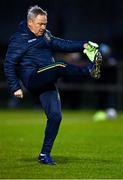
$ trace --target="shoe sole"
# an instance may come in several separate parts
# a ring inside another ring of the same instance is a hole
[[[101,78],[100,77],[100,70],[102,62],[102,56],[100,52],[97,52],[96,56],[95,54],[95,61],[94,59],[95,63],[95,68],[94,77],[97,79]]]
[[[38,161],[40,164],[47,165],[56,165],[56,162],[51,162],[53,163],[48,162],[50,163],[43,162],[43,161],[38,159]]]
[[[38,160],[39,163],[43,165],[48,165],[53,166],[57,164],[55,163],[45,163],[41,161]]]

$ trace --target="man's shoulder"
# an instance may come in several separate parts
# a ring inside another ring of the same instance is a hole
[[[44,32],[44,36],[46,40],[48,43],[51,42],[53,36],[52,35],[50,31],[46,29],[45,34]]]
[[[16,32],[12,35],[11,36],[9,40],[9,42],[20,42],[21,43],[27,41],[29,39],[29,35],[25,33],[17,32]]]

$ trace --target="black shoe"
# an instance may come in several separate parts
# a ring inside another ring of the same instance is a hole
[[[39,163],[45,164],[48,165],[56,165],[56,164],[52,157],[48,154],[43,154],[45,155],[39,155],[38,159]]]
[[[102,56],[100,52],[98,51],[95,56],[94,63],[94,64],[90,72],[91,76],[96,79],[99,79],[100,77],[100,69],[102,62]]]

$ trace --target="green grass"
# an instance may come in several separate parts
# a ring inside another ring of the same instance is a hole
[[[19,179],[23,178],[24,179],[28,178],[29,179],[72,179],[79,178],[83,179],[90,178],[94,178],[98,179],[105,178],[123,178],[123,114],[119,113],[117,120],[111,121],[93,122],[92,117],[95,112],[89,111],[63,111],[63,120],[61,124],[60,130],[54,145],[53,149],[52,154],[57,163],[57,166],[48,166],[37,163],[37,157],[40,150],[43,138],[45,125],[46,121],[45,116],[42,112],[38,111],[31,110],[5,111],[1,110],[0,113],[0,179],[12,179],[14,178]]]

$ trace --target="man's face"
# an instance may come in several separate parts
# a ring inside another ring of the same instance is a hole
[[[40,14],[35,17],[35,18],[28,20],[28,26],[32,33],[33,32],[37,37],[43,35],[44,32],[46,28],[47,22],[47,16],[45,15],[40,15]]]

